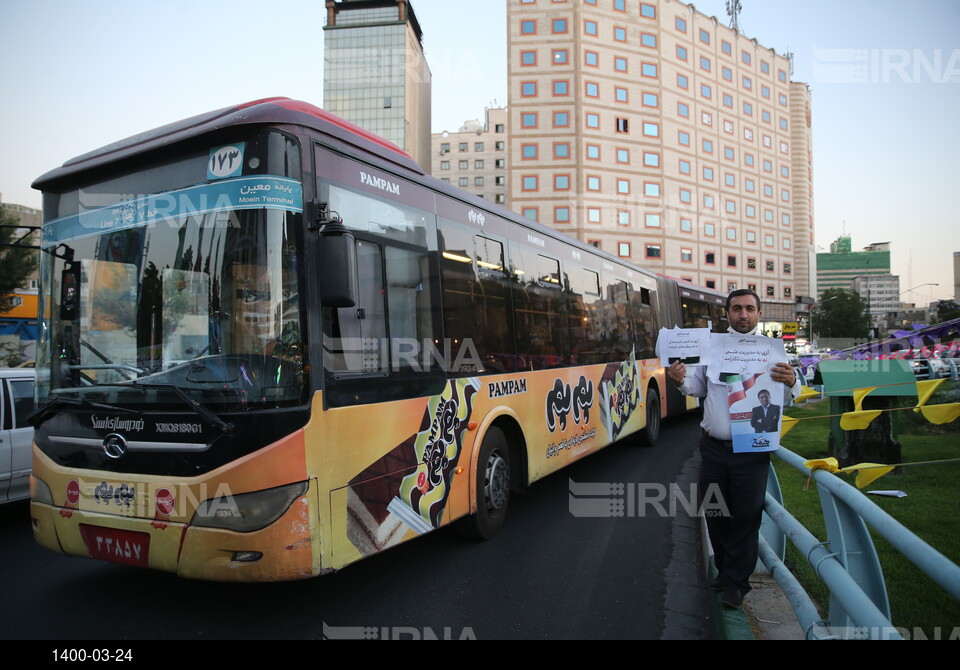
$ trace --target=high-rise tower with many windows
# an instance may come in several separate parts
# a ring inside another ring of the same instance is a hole
[[[791,60],[677,0],[508,0],[509,35],[510,204],[515,211],[650,269],[722,290],[753,288],[762,296],[766,320],[794,321],[796,300],[815,291],[815,269],[812,170],[811,100],[808,86],[791,80]]]
[[[393,142],[406,151],[428,172],[431,168],[431,73],[423,53],[422,30],[409,0],[326,0],[327,21],[324,27],[324,107],[329,111]]]

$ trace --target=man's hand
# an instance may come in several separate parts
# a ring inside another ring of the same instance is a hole
[[[771,370],[771,378],[775,381],[785,384],[788,388],[792,388],[795,384],[797,380],[794,369],[790,364],[781,362],[776,364]]]
[[[681,386],[685,380],[686,372],[686,366],[679,361],[675,361],[666,371],[668,376],[677,386]]]

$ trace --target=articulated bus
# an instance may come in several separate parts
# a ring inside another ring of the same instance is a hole
[[[478,539],[492,537],[503,523],[511,492],[625,437],[650,444],[657,440],[662,418],[690,407],[667,383],[654,349],[658,328],[684,324],[683,291],[690,291],[690,319],[704,315],[719,296],[639,269],[427,176],[401,149],[311,105],[277,97],[209,113],[145,133],[71,160],[34,182],[43,193],[41,321],[31,512],[36,541],[57,552],[174,572],[183,577],[225,581],[289,580],[324,574],[448,524]]]

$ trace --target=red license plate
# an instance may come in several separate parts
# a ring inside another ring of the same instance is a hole
[[[90,556],[97,559],[143,567],[148,567],[148,553],[150,536],[146,533],[81,524],[80,529],[81,537]]]

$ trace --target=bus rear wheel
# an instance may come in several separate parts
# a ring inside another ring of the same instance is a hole
[[[476,513],[457,521],[455,525],[456,532],[464,536],[483,540],[492,538],[500,529],[505,519],[510,493],[510,463],[508,443],[502,430],[492,426],[484,437],[478,460],[475,485],[476,491]]]
[[[640,432],[639,441],[640,445],[648,447],[654,446],[659,439],[661,426],[661,417],[660,400],[657,391],[653,388],[648,388],[646,404],[646,428]]]

